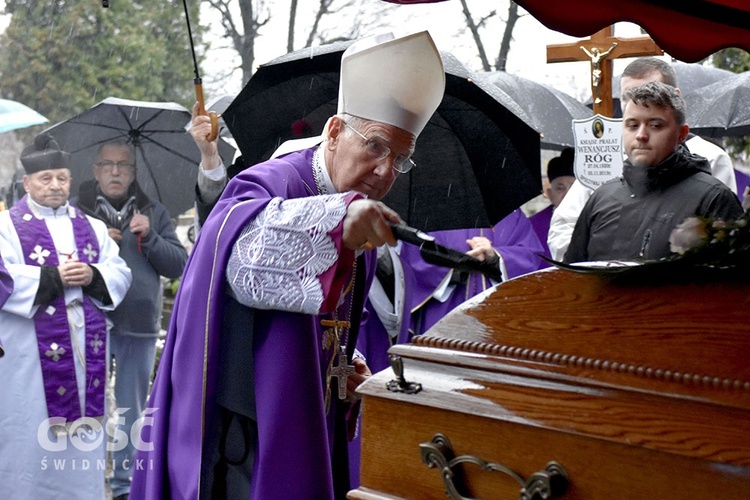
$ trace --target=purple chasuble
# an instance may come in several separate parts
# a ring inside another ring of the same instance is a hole
[[[530,217],[529,220],[540,242],[544,248],[544,255],[549,258],[551,258],[551,254],[547,242],[551,219],[554,207],[551,204],[550,206]]]
[[[439,231],[430,233],[438,244],[460,251],[467,251],[471,248],[465,241],[476,236],[486,237],[492,242],[492,246],[502,255],[506,272],[505,280],[544,268],[547,264],[538,256],[545,251],[529,221],[519,208],[491,228],[480,228]],[[471,274],[466,283],[457,285],[446,301],[441,302],[432,297],[450,270],[426,263],[415,245],[404,245],[401,256],[404,268],[410,268],[416,283],[415,288],[411,296],[412,302],[409,308],[413,315],[412,322],[415,334],[422,334],[449,312],[462,303],[493,286],[491,280],[480,274]]]
[[[144,427],[143,440],[154,444],[154,450],[138,452],[130,497],[150,499],[175,498],[197,498],[200,491],[204,423],[215,417],[216,405],[219,342],[226,303],[226,268],[234,243],[247,225],[276,197],[287,200],[318,195],[311,165],[315,147],[267,161],[244,170],[231,180],[203,227],[187,262],[170,321],[165,345],[146,412],[153,417],[153,425]],[[258,430],[250,497],[254,499],[333,498],[332,444],[334,415],[341,405],[332,404],[328,414],[324,406],[327,372],[333,350],[323,348],[324,329],[319,321],[330,316],[255,309],[251,332],[256,420]],[[336,307],[341,291],[350,282],[354,253],[341,247],[342,223],[329,233],[339,252],[339,261],[317,277],[324,291],[325,302],[321,309],[331,313]],[[374,271],[374,260],[368,255],[368,284]],[[348,314],[346,304],[337,315]],[[332,402],[336,395],[334,384]]]
[[[74,357],[78,348],[73,343],[68,320],[68,314],[64,295],[46,304],[39,305],[34,320],[49,417],[62,417],[71,422],[82,417],[77,386]],[[85,356],[86,378],[85,416],[99,417],[104,415],[104,392],[106,381],[106,319],[104,313],[95,306],[89,297],[83,294],[83,303],[86,343],[84,350]],[[36,218],[28,206],[26,195],[10,211],[11,220],[18,235],[27,265],[40,266],[59,266],[58,252],[44,220]],[[90,263],[98,262],[99,244],[92,227],[83,213],[69,204],[69,209],[79,261]]]

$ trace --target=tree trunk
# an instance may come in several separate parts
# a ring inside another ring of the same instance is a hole
[[[298,0],[291,0],[290,13],[288,29],[287,46],[287,52],[292,52],[294,49],[294,38],[296,14],[298,5]]]
[[[254,67],[254,44],[257,34],[259,25],[256,19],[257,13],[254,12],[252,0],[239,0],[242,24],[244,29],[244,36],[238,35],[232,37],[236,40],[235,45],[238,49],[241,57],[241,65],[243,77],[243,85],[248,82],[253,73]]]
[[[506,65],[512,39],[512,33],[516,23],[519,18],[518,10],[518,6],[515,2],[511,0],[508,11],[508,16],[498,56],[495,63],[495,67],[497,71],[506,71]]]

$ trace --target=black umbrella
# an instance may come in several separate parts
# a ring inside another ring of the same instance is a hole
[[[450,54],[442,53],[446,76],[446,91],[442,102],[418,139],[413,159],[418,166],[397,179],[391,191],[383,201],[399,213],[409,225],[426,231],[474,227],[490,227],[522,204],[540,193],[541,185],[539,132],[530,125],[530,120],[516,102],[499,88],[476,77]],[[268,158],[278,145],[305,130],[310,135],[321,132],[327,118],[336,113],[341,55],[350,42],[296,51],[261,66],[225,112],[223,116],[242,153],[245,166]]]
[[[123,140],[134,147],[138,183],[148,196],[164,204],[174,218],[192,207],[195,199],[194,190],[200,159],[200,152],[192,138],[185,130],[184,125],[191,117],[191,113],[184,107],[175,103],[134,101],[109,97],[80,114],[47,129],[63,149],[72,155],[71,167],[73,180],[71,195],[76,195],[82,182],[94,178],[92,168],[99,146],[113,140]],[[220,153],[225,164],[231,162],[235,149],[220,139]]]
[[[750,72],[743,72],[702,88],[699,92],[685,96],[686,105],[688,112],[688,124],[691,130],[699,134],[713,137],[744,136],[750,135]]]
[[[480,73],[481,77],[496,85],[515,100],[533,122],[542,135],[541,144],[543,148],[561,150],[564,146],[574,146],[574,139],[572,123],[573,119],[584,119],[592,116],[593,111],[573,97],[550,86],[502,71],[494,72]]]

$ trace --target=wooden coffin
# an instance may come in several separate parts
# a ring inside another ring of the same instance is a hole
[[[410,344],[393,346],[389,352],[403,363],[402,379],[391,369],[376,374],[359,389],[363,396],[361,486],[348,494],[351,499],[400,498],[421,499],[458,498],[510,499],[518,498],[633,499],[679,499],[750,498],[750,284],[745,280],[662,282],[652,283],[551,269],[513,279],[466,303]],[[419,393],[396,392],[415,388],[410,383],[422,385]]]

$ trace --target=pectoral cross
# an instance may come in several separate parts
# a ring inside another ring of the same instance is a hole
[[[592,76],[591,83],[594,113],[609,117],[613,117],[612,90],[612,59],[652,55],[660,55],[664,53],[649,36],[627,38],[613,37],[613,26],[608,26],[587,39],[565,44],[547,45],[547,63],[582,61],[589,61]]]
[[[347,395],[347,381],[349,376],[354,374],[357,371],[353,365],[349,365],[345,351],[346,350],[342,348],[340,353],[339,353],[337,365],[331,369],[330,376],[336,378],[338,383],[338,396],[340,400],[345,400]]]
[[[67,252],[59,251],[56,253],[62,257],[64,257],[64,261],[63,259],[62,262],[66,262],[72,259],[75,254],[78,251],[75,249],[71,252]]]

